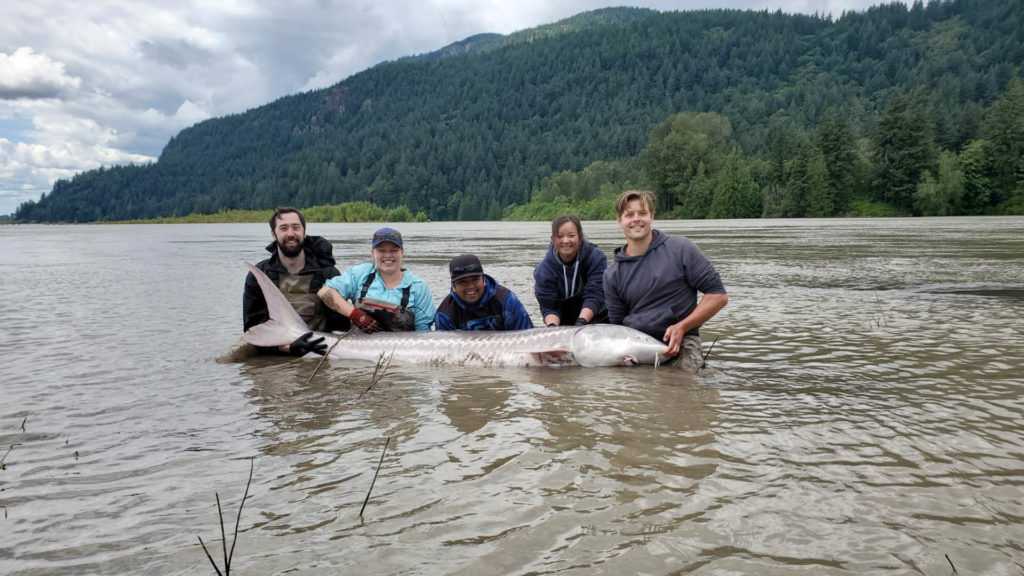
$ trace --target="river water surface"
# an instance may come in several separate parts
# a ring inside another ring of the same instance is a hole
[[[658,229],[691,236],[718,267],[730,293],[730,304],[702,330],[710,371],[697,377],[662,368],[479,369],[390,366],[373,388],[374,366],[328,363],[313,377],[316,361],[263,358],[231,363],[217,361],[239,341],[244,262],[261,260],[270,235],[267,225],[0,226],[0,463],[0,574],[215,574],[197,539],[201,537],[224,570],[216,494],[224,509],[228,546],[251,466],[253,473],[230,565],[237,574],[814,574],[1022,574],[1024,563],[1024,218],[658,221]],[[406,265],[430,283],[438,303],[447,290],[446,261],[460,252],[475,251],[491,274],[518,293],[539,322],[530,273],[547,248],[548,223],[400,223],[406,239]],[[340,268],[367,259],[373,224],[310,224],[309,231],[333,241]],[[584,230],[609,254],[622,238],[613,222],[592,222]]]

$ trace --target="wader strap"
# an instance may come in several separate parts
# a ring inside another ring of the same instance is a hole
[[[367,294],[370,286],[376,278],[376,272],[370,272],[363,284],[359,300],[365,300]],[[403,288],[402,297],[399,308],[401,310],[407,309],[410,296],[411,286],[407,286]]]
[[[376,277],[376,273],[371,271],[364,282],[361,290],[360,299],[361,300],[365,299],[369,288]]]

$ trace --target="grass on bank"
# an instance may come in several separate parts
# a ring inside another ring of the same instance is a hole
[[[365,201],[329,205],[324,205],[305,208],[300,208],[307,222],[341,222],[345,223],[366,222],[424,222],[430,220],[424,212],[414,214],[405,206],[387,209]],[[256,223],[268,222],[275,210],[223,210],[210,214],[190,214],[186,216],[157,218],[144,220],[121,221],[116,223]]]
[[[347,203],[300,208],[307,221],[323,223],[396,222],[425,222],[430,220],[424,212],[413,214],[407,207],[385,208],[363,201]],[[615,197],[607,197],[574,204],[563,198],[548,202],[533,202],[523,205],[508,207],[501,220],[510,221],[548,221],[565,214],[575,214],[583,220],[615,220]],[[96,222],[100,224],[121,223],[152,223],[156,224],[205,223],[259,223],[268,222],[274,211],[267,210],[223,210],[209,214],[191,214],[184,216],[110,222]],[[908,215],[887,204],[860,200],[851,204],[846,217],[895,217]],[[659,214],[661,219],[672,219],[671,214]]]

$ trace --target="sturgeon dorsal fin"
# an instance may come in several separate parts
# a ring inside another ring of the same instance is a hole
[[[291,305],[280,290],[263,271],[249,263],[245,261],[245,265],[254,276],[258,283],[265,298],[270,319],[265,322],[251,328],[243,334],[243,340],[253,345],[267,347],[288,344],[309,330],[308,326]]]

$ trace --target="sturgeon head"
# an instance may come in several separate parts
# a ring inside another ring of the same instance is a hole
[[[668,359],[663,353],[668,348],[666,344],[642,332],[625,326],[605,324],[593,324],[581,327],[573,334],[571,347],[576,361],[582,366],[591,367],[648,364],[658,364]]]

